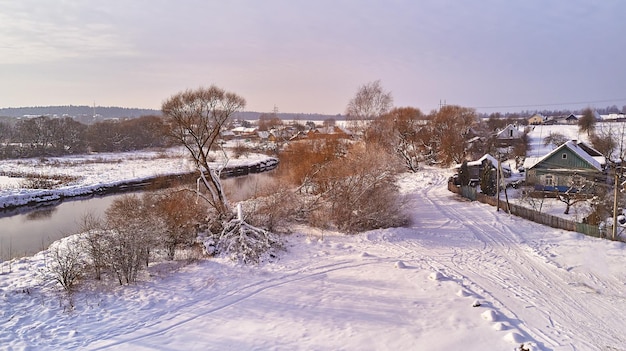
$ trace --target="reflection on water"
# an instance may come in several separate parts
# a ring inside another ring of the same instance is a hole
[[[48,247],[51,243],[64,237],[78,232],[80,228],[81,217],[90,214],[102,218],[106,210],[114,200],[125,195],[123,194],[116,194],[107,196],[76,200],[67,200],[57,205],[46,206],[27,210],[28,209],[15,210],[0,217],[0,261],[15,257],[30,256]],[[272,172],[261,174],[256,174],[223,180],[223,184],[229,200],[233,202],[244,200],[260,192],[270,180]]]
[[[18,214],[8,217],[0,218],[0,258],[4,260],[15,257],[29,256],[48,247],[52,242],[78,231],[80,220],[85,214],[93,214],[100,217],[115,198],[122,196],[118,194],[104,197],[96,197],[75,201],[65,201],[53,207],[37,208],[31,212]]]
[[[26,214],[27,219],[30,220],[43,220],[49,218],[54,214],[57,209],[56,205],[55,207],[46,208],[40,209],[35,210]]]

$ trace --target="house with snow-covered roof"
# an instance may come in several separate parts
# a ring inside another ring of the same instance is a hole
[[[491,166],[494,170],[495,175],[495,170],[497,170],[499,166],[499,161],[494,157],[489,154],[485,154],[480,158],[476,160],[467,162],[468,170],[471,181],[477,183],[486,165],[491,164]],[[502,163],[501,167],[502,171],[502,175],[505,177],[511,177],[511,170],[509,165]],[[454,167],[457,173],[458,173],[462,165],[460,163]]]
[[[496,138],[497,146],[501,147],[506,146],[512,146],[521,141],[524,132],[522,131],[516,126],[512,124],[508,124],[505,128],[496,133]]]
[[[555,149],[543,157],[535,158],[527,158],[524,165],[526,176],[526,183],[530,185],[534,185],[536,190],[546,191],[575,192],[590,188],[590,184],[598,182],[605,182],[606,178],[602,162],[587,152],[584,147],[580,145],[577,141],[570,140]]]

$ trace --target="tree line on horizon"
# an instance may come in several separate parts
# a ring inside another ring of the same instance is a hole
[[[44,116],[19,120],[14,123],[0,122],[0,159],[7,159],[37,157],[54,157],[58,156],[82,154],[90,152],[123,152],[155,147],[167,147],[172,145],[172,141],[164,137],[164,127],[162,118],[158,116],[144,116],[132,119],[122,120],[108,120],[87,125],[68,117],[62,118],[52,118]]]

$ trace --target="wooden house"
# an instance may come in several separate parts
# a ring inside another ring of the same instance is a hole
[[[589,187],[592,182],[604,182],[605,178],[602,162],[588,153],[575,141],[568,141],[544,156],[536,159],[528,158],[524,164],[526,171],[526,183],[530,185],[534,185],[536,190],[546,191],[573,192],[577,192]]]
[[[515,126],[510,124],[496,134],[496,143],[498,147],[510,146],[514,145],[520,141],[524,133]]]
[[[578,122],[578,116],[577,118],[574,114],[570,114],[570,115],[564,118],[566,124],[577,124]]]

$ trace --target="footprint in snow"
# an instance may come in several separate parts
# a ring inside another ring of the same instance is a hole
[[[472,295],[468,292],[468,291],[464,289],[461,289],[457,292],[457,296],[462,297],[468,297]]]
[[[487,310],[481,314],[482,319],[486,320],[487,321],[492,322],[496,321],[498,317],[496,312],[492,310]]]
[[[440,272],[433,272],[429,274],[429,279],[435,281],[439,281],[445,278],[444,277]]]

